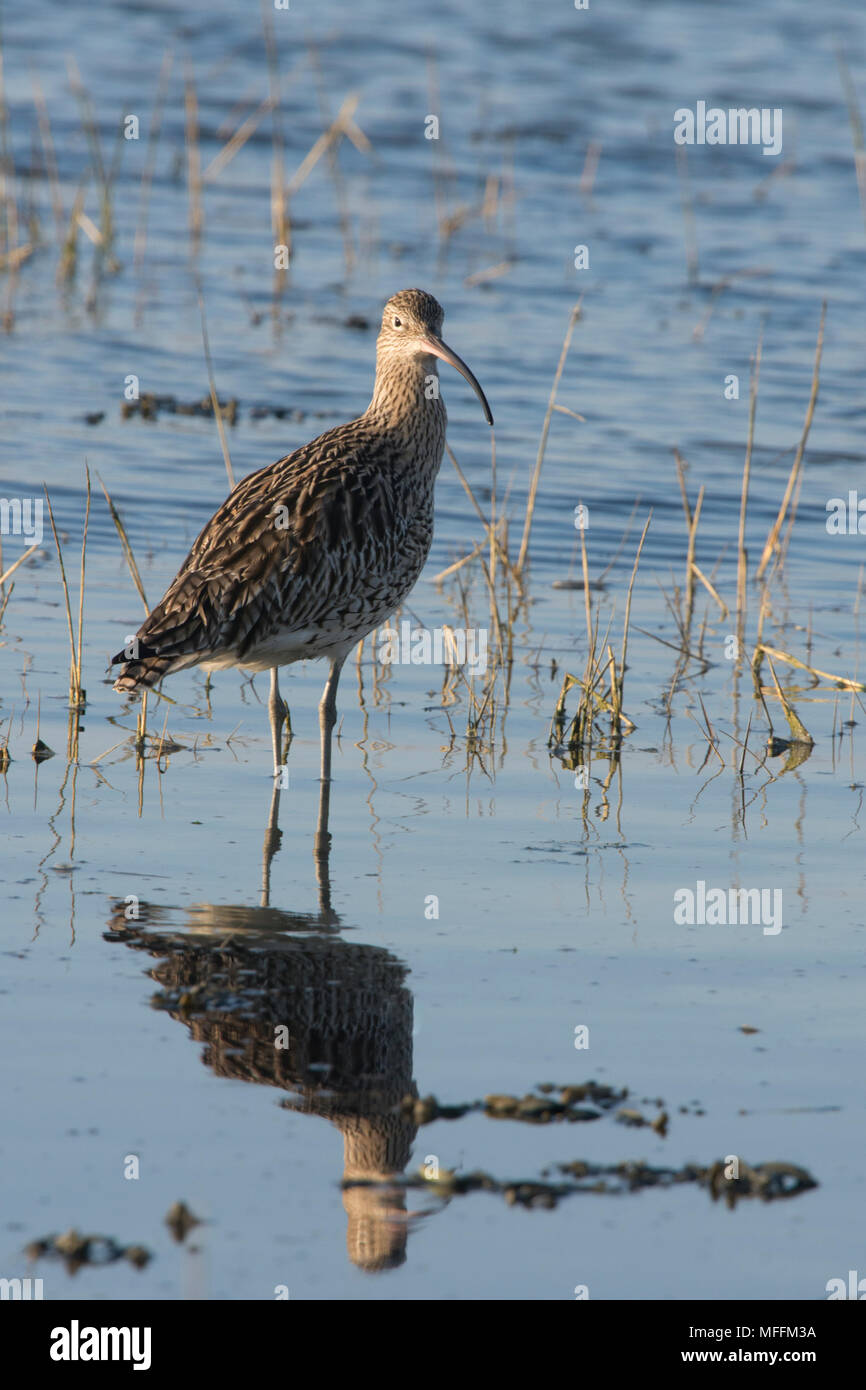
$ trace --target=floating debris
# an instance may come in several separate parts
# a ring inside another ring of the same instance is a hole
[[[250,418],[255,419],[266,418],[271,416],[281,420],[288,419],[294,422],[301,422],[306,418],[307,412],[303,409],[281,406],[258,405],[250,408],[248,413]]]
[[[799,1195],[819,1185],[804,1168],[784,1162],[768,1162],[753,1167],[740,1160],[738,1178],[725,1178],[726,1164],[719,1160],[706,1167],[689,1164],[680,1169],[662,1168],[631,1160],[609,1165],[592,1164],[581,1159],[543,1171],[541,1180],[500,1180],[480,1170],[461,1175],[445,1171],[433,1180],[421,1174],[404,1177],[392,1175],[385,1179],[346,1178],[341,1185],[344,1190],[359,1187],[400,1187],[406,1189],[432,1189],[445,1199],[479,1191],[501,1195],[508,1205],[551,1210],[564,1198],[581,1193],[601,1195],[624,1195],[652,1188],[694,1184],[707,1188],[714,1202],[722,1195],[732,1209],[740,1199],[755,1197],[767,1202]],[[551,1170],[562,1174],[568,1181],[553,1182],[545,1179]]]
[[[576,1122],[596,1120],[628,1096],[627,1088],[622,1091],[591,1081],[580,1085],[557,1086],[552,1083],[543,1083],[536,1088],[540,1095],[530,1094],[519,1097],[508,1094],[490,1094],[480,1101],[454,1105],[441,1105],[434,1096],[419,1098],[407,1095],[402,1102],[403,1113],[410,1116],[416,1125],[428,1124],[438,1119],[458,1119],[469,1113],[480,1112],[491,1118],[516,1120],[528,1123],[542,1124],[557,1120]],[[596,1108],[590,1108],[584,1105],[587,1100]],[[557,1090],[559,1094],[559,1100],[552,1098]],[[641,1123],[650,1124],[641,1117]]]
[[[652,1120],[648,1120],[640,1111],[632,1108],[621,1108],[616,1115],[616,1120],[621,1123],[634,1128],[650,1127],[662,1137],[666,1137],[669,1120],[669,1116],[665,1110],[661,1109],[659,1114]]]
[[[747,1197],[758,1197],[765,1201],[786,1198],[816,1187],[817,1183],[805,1169],[786,1162],[766,1162],[753,1168],[743,1160],[739,1160],[737,1166],[737,1177],[729,1177],[727,1173],[731,1163],[718,1161],[708,1170],[704,1170],[698,1181],[707,1186],[714,1201],[723,1196],[727,1205],[732,1210],[740,1198]]]
[[[200,1219],[195,1216],[183,1201],[177,1201],[170,1208],[164,1220],[177,1243],[183,1243],[189,1231],[201,1223]]]
[[[54,750],[49,747],[41,739],[37,739],[32,748],[32,756],[35,762],[40,762],[55,756]]]
[[[138,415],[145,419],[156,420],[161,413],[168,413],[195,416],[213,416],[213,404],[209,395],[197,401],[187,403],[180,401],[173,395],[158,395],[154,393],[143,393],[138,399],[121,402],[121,419],[127,419]],[[223,421],[231,425],[235,425],[238,414],[238,401],[234,398],[218,402]]]
[[[43,1258],[59,1258],[63,1260],[69,1274],[74,1275],[82,1266],[106,1266],[124,1258],[136,1268],[143,1269],[153,1256],[143,1245],[121,1245],[112,1238],[98,1235],[83,1235],[71,1227],[67,1232],[61,1235],[53,1235],[31,1242],[23,1252],[32,1260]]]
[[[161,414],[171,414],[202,417],[213,417],[213,405],[209,395],[192,402],[184,402],[170,394],[143,393],[137,400],[121,402],[121,419],[130,419],[137,416],[149,420],[157,420]],[[248,407],[247,414],[249,419],[262,419],[270,417],[299,423],[308,418],[321,419],[331,418],[333,412],[328,410],[309,411],[300,408],[283,405],[258,404]],[[220,414],[225,422],[234,426],[241,417],[240,402],[235,397],[219,401]],[[94,412],[84,417],[88,424],[99,424],[105,412]]]

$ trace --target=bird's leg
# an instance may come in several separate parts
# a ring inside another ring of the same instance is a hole
[[[270,878],[271,864],[275,854],[280,847],[282,835],[278,823],[280,800],[280,791],[279,782],[275,779],[273,787],[269,819],[263,842],[261,906],[265,908],[270,907]]]
[[[341,670],[345,656],[332,660],[328,677],[319,707],[319,713],[321,740],[321,780],[328,783],[331,779],[331,735],[337,719],[336,694]]]
[[[280,753],[280,739],[283,723],[286,717],[286,706],[280,695],[278,681],[278,667],[271,667],[270,693],[268,706],[271,728],[274,768],[274,777],[279,775],[281,762]]]
[[[329,859],[331,844],[331,838],[328,827],[330,794],[330,782],[323,780],[320,784],[319,814],[314,844],[314,856],[319,894],[319,907],[324,921],[329,921],[332,913],[329,868]]]

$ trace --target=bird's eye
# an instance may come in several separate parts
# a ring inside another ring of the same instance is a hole
[[[402,328],[402,321],[399,317],[395,316],[393,319],[393,326],[396,328]]]

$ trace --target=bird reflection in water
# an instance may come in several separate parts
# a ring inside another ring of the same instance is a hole
[[[218,1075],[277,1087],[291,1094],[281,1103],[289,1109],[326,1118],[344,1135],[344,1183],[356,1180],[377,1185],[344,1186],[348,1255],[355,1265],[373,1273],[403,1264],[413,1213],[407,1212],[405,1190],[387,1181],[405,1170],[418,1127],[400,1106],[405,1096],[418,1096],[413,1080],[413,998],[405,982],[406,966],[385,948],[346,942],[339,934],[341,920],[332,908],[329,870],[328,783],[322,783],[315,852],[320,910],[307,914],[286,911],[270,906],[270,868],[282,836],[278,824],[280,792],[274,789],[264,843],[261,905],[257,907],[205,904],[179,910],[140,902],[138,920],[126,921],[124,903],[115,904],[106,938],[160,958],[150,973],[160,988],[153,1002],[187,1027],[193,1039],[203,1044],[202,1061]]]

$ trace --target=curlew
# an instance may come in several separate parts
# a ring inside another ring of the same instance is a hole
[[[445,448],[446,412],[439,391],[437,358],[449,363],[471,383],[490,425],[494,423],[485,395],[468,366],[441,340],[443,309],[432,296],[415,288],[395,294],[386,304],[377,341],[375,385],[369,406],[357,419],[331,429],[289,455],[241,480],[206,525],[169,588],[139,629],[133,643],[111,661],[123,664],[114,688],[124,693],[149,688],[170,673],[198,665],[210,670],[236,666],[271,673],[269,708],[275,775],[280,765],[280,738],[285,712],[278,685],[278,667],[303,659],[328,658],[330,668],[319,707],[322,782],[331,781],[331,734],[336,722],[336,696],[341,667],[352,647],[398,609],[413,587],[426,561],[433,535],[435,481]]]

